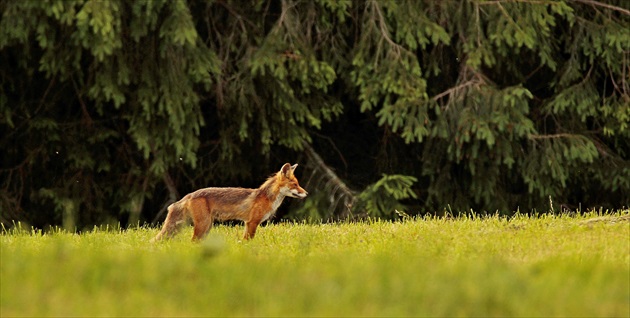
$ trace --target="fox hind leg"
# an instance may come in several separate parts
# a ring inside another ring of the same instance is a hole
[[[208,199],[200,200],[199,199],[192,202],[192,215],[194,226],[192,241],[199,241],[205,237],[212,226],[214,220],[212,214],[212,210]]]
[[[209,217],[195,222],[194,227],[192,240],[194,241],[198,241],[204,238],[207,234],[212,225],[213,221],[211,217]]]

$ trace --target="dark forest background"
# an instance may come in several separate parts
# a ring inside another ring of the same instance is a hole
[[[210,186],[256,187],[285,162],[300,163],[296,173],[311,196],[305,201],[287,200],[279,212],[281,218],[323,220],[365,217],[397,218],[403,215],[468,211],[499,213],[629,207],[630,199],[630,1],[474,0],[345,1],[331,0],[184,1],[2,0],[0,4],[0,221],[6,225],[18,220],[38,227],[53,225],[82,229],[98,224],[130,225],[162,222],[166,206],[194,189]]]

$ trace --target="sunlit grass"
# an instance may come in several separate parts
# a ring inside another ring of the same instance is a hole
[[[243,227],[215,226],[207,240],[198,244],[190,243],[190,228],[171,240],[153,244],[148,241],[159,231],[148,227],[120,232],[97,230],[79,235],[56,232],[44,234],[13,230],[0,236],[1,250],[0,316],[279,316],[305,315],[326,316],[490,316],[630,316],[630,226],[628,210],[607,216],[592,214],[565,216],[544,215],[537,217],[518,216],[510,219],[497,217],[430,218],[393,222],[371,222],[311,225],[305,224],[275,224],[261,227],[255,239],[249,242],[240,241]]]

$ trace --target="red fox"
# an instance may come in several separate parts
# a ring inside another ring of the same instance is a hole
[[[168,207],[168,213],[162,229],[152,241],[158,241],[163,238],[175,235],[182,223],[191,218],[194,226],[193,241],[201,240],[207,233],[215,220],[223,221],[237,219],[245,222],[244,240],[253,239],[258,225],[273,216],[285,197],[290,197],[303,199],[309,194],[300,186],[294,174],[297,164],[291,166],[288,162],[282,166],[281,170],[271,176],[257,189],[233,188],[204,188],[188,194]]]

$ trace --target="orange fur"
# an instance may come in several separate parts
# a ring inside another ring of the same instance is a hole
[[[175,235],[182,224],[187,218],[191,218],[194,226],[193,241],[202,239],[207,233],[215,220],[222,221],[235,219],[245,221],[244,239],[250,239],[254,237],[259,224],[269,219],[275,212],[286,196],[298,198],[304,198],[308,194],[299,184],[293,173],[298,164],[292,166],[287,163],[275,174],[270,177],[258,189],[232,188],[204,188],[188,194],[168,207],[168,213],[162,229],[152,241],[157,241]]]

